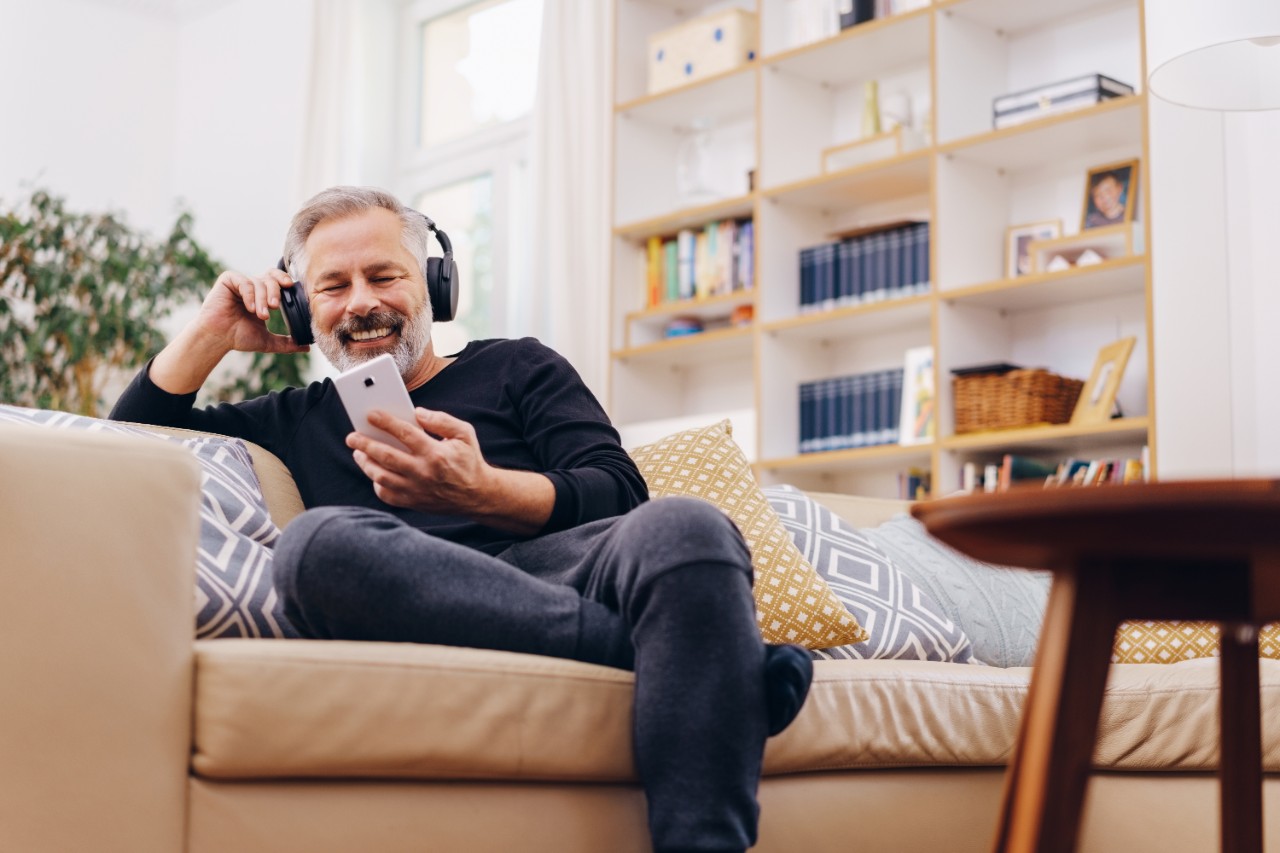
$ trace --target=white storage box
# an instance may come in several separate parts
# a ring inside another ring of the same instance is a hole
[[[755,59],[757,47],[757,19],[754,13],[734,8],[705,16],[654,34],[649,38],[648,93],[654,94],[691,82],[735,69]]]

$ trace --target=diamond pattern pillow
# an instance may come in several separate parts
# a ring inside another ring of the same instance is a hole
[[[59,412],[0,405],[0,421],[54,428],[76,428],[142,436],[157,440],[176,442],[192,450],[201,466],[201,533],[197,556],[195,591],[195,636],[200,639],[241,637],[294,638],[300,636],[284,616],[271,578],[272,548],[281,531],[270,519],[247,448],[239,440],[194,434],[189,438],[171,437],[123,424]]]
[[[885,553],[844,520],[793,486],[782,485],[763,488],[763,492],[800,550],[829,585],[839,599],[867,630],[871,638],[865,643],[815,651],[814,657],[829,659],[906,659],[974,663],[971,640],[931,596],[900,572]]]
[[[736,524],[750,548],[755,576],[754,590],[758,622],[766,642],[799,644],[812,649],[864,642],[867,634],[795,546],[757,484],[742,451],[733,440],[728,419],[703,428],[683,431],[630,451],[653,496],[683,495],[700,498],[716,505]]]
[[[1121,624],[1116,634],[1112,657],[1112,663],[1170,663],[1197,658],[1218,656],[1219,625],[1213,623],[1186,621],[1126,621]],[[1259,657],[1280,659],[1280,622],[1263,626],[1259,634]]]

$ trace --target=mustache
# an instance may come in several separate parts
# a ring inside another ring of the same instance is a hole
[[[384,327],[399,331],[408,320],[398,312],[388,311],[376,311],[367,315],[349,317],[338,324],[332,329],[333,334],[344,337],[350,337],[353,333],[365,332]]]

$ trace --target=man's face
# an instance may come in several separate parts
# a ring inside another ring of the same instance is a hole
[[[409,375],[422,358],[430,341],[431,315],[422,273],[414,256],[403,247],[400,218],[388,210],[375,208],[350,217],[322,221],[312,232],[305,244],[308,264],[304,273],[312,314],[312,324],[318,348],[341,371],[384,353],[392,354],[402,375]]]
[[[1119,202],[1122,192],[1121,184],[1112,176],[1107,176],[1094,186],[1093,191],[1094,204],[1099,211],[1109,218],[1116,218],[1121,211]]]

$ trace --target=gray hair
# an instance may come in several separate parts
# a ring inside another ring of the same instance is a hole
[[[425,217],[404,205],[393,195],[383,190],[370,187],[338,186],[321,191],[306,202],[293,218],[285,242],[283,256],[289,274],[295,281],[302,282],[309,260],[305,247],[306,242],[315,228],[324,221],[349,217],[377,208],[385,209],[399,216],[402,226],[402,245],[414,257],[425,281],[430,230]]]

